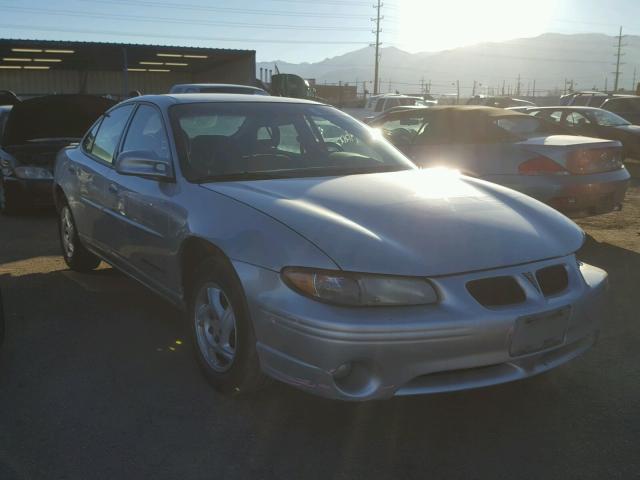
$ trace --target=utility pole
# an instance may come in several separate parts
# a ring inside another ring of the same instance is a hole
[[[376,18],[371,21],[375,21],[376,27],[373,33],[375,33],[375,56],[374,79],[374,95],[378,94],[379,88],[379,61],[380,55],[379,51],[380,45],[380,23],[383,17],[381,15],[381,8],[383,5],[381,0],[377,0],[377,4],[373,6],[376,10]]]
[[[535,98],[536,92],[536,80],[534,78],[533,82],[532,95],[533,98]]]
[[[502,87],[502,93],[501,91],[502,96],[505,96],[505,81],[503,78]]]
[[[458,80],[456,80],[457,90],[456,105],[460,104],[459,103],[460,97],[460,81]]]
[[[608,93],[608,76],[606,76],[605,79],[604,89],[605,93]]]
[[[421,79],[420,86],[420,93],[423,94],[425,93],[425,82],[424,75]]]
[[[517,79],[516,96],[520,96],[521,82],[521,77],[519,73]]]
[[[472,97],[475,97],[476,93],[476,87],[477,83],[475,79],[473,82],[472,93]]]
[[[622,52],[622,47],[626,45],[622,44],[623,35],[622,34],[622,27],[621,25],[619,32],[617,45],[616,62],[616,69],[614,73],[615,77],[614,82],[614,93],[618,91],[619,81],[620,74],[622,73],[620,70],[620,66],[623,65],[620,61],[622,56],[624,55]]]
[[[636,82],[637,69],[638,68],[634,67],[633,78],[632,82],[632,86],[631,91],[634,93],[637,87]]]

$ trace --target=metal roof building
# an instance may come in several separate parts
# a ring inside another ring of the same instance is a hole
[[[58,93],[86,93],[122,97],[135,90],[145,93],[166,93],[174,83],[234,83],[248,85],[255,85],[255,50],[242,50],[112,43],[0,39],[0,90],[10,90],[22,96],[31,96]]]

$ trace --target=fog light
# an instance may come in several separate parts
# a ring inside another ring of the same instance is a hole
[[[351,363],[347,362],[339,366],[334,370],[333,375],[334,379],[338,380],[346,377],[351,373],[352,367]]]

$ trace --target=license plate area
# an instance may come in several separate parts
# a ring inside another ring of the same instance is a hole
[[[519,356],[544,350],[561,344],[564,342],[571,312],[571,306],[566,306],[561,308],[546,312],[521,317],[516,320],[514,333],[512,338],[509,352],[511,356]]]

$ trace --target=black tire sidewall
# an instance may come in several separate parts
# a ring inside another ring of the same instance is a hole
[[[255,379],[260,375],[255,344],[255,336],[244,294],[241,284],[232,267],[224,262],[217,259],[209,259],[202,264],[195,273],[191,288],[188,294],[188,307],[187,312],[194,353],[203,372],[208,381],[221,393],[236,394],[255,389]],[[236,321],[236,331],[237,339],[235,359],[230,369],[224,372],[217,372],[209,366],[200,349],[197,338],[194,307],[198,294],[205,283],[213,283],[218,285],[224,292],[233,307]]]
[[[85,248],[82,244],[79,238],[76,223],[71,209],[66,201],[61,206],[58,217],[58,230],[60,246],[63,258],[68,267],[74,271],[83,272],[88,272],[95,269],[100,264],[100,259]],[[72,257],[68,257],[67,253],[64,247],[62,228],[62,223],[63,213],[65,209],[69,209],[69,211],[73,225],[73,234],[74,252]]]

